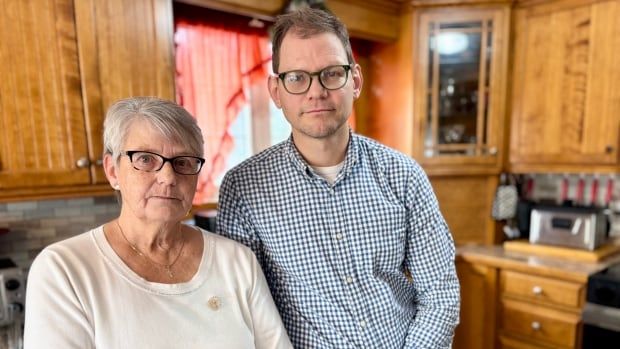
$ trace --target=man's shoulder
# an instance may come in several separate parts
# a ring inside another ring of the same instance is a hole
[[[375,140],[358,134],[353,134],[363,154],[372,157],[374,161],[378,161],[383,167],[390,167],[394,166],[403,167],[413,170],[422,170],[416,160],[401,152]]]
[[[274,167],[274,165],[283,160],[287,147],[287,141],[283,141],[268,148],[246,159],[227,172],[227,176],[233,176],[270,170]]]

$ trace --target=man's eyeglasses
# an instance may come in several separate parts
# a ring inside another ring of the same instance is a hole
[[[179,174],[186,175],[194,175],[199,173],[205,161],[203,158],[191,156],[179,156],[171,158],[167,158],[159,154],[145,151],[126,151],[125,153],[129,158],[134,168],[141,171],[152,172],[161,170],[166,162],[170,162],[174,171]]]
[[[329,66],[317,72],[309,72],[301,70],[296,70],[279,73],[278,77],[283,83],[285,90],[292,94],[303,94],[308,91],[313,81],[312,77],[317,76],[322,87],[328,90],[334,90],[342,88],[346,84],[350,70],[352,69],[352,65],[332,65],[334,66]]]

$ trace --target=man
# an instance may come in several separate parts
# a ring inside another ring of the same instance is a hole
[[[226,175],[220,190],[219,212],[216,231],[251,247],[260,261],[290,337],[296,348],[445,348],[450,346],[459,311],[459,287],[454,264],[454,244],[426,175],[413,160],[376,142],[352,133],[346,121],[351,112],[354,99],[359,97],[363,81],[360,66],[354,62],[346,28],[337,18],[321,10],[303,9],[279,17],[275,25],[273,41],[273,69],[277,75],[269,79],[268,86],[272,98],[293,128],[291,137],[240,164]]]

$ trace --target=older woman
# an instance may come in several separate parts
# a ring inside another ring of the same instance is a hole
[[[119,101],[109,109],[104,125],[104,169],[111,186],[116,190],[121,202],[121,212],[118,218],[83,234],[49,246],[37,256],[30,270],[27,289],[25,335],[25,348],[291,348],[290,344],[256,258],[249,249],[233,241],[181,223],[190,209],[197,184],[197,176],[203,164],[203,138],[194,118],[184,109],[174,103],[155,98],[139,97]]]

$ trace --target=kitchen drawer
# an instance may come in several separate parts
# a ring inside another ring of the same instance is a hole
[[[561,311],[546,307],[529,304],[524,302],[516,301],[504,298],[502,301],[501,324],[501,330],[504,334],[519,338],[519,337],[527,339],[554,347],[565,348],[574,348],[580,340],[580,316],[574,313]]]
[[[535,276],[522,273],[505,270],[503,270],[500,277],[501,291],[504,296],[510,296],[529,301],[538,302],[545,304],[562,306],[574,308],[577,310],[582,307],[585,299],[585,286],[582,284],[543,277]]]
[[[531,349],[554,348],[553,346],[549,346],[537,344],[532,344],[528,342],[521,340],[516,339],[506,336],[502,335],[500,338],[500,344],[499,349]]]

